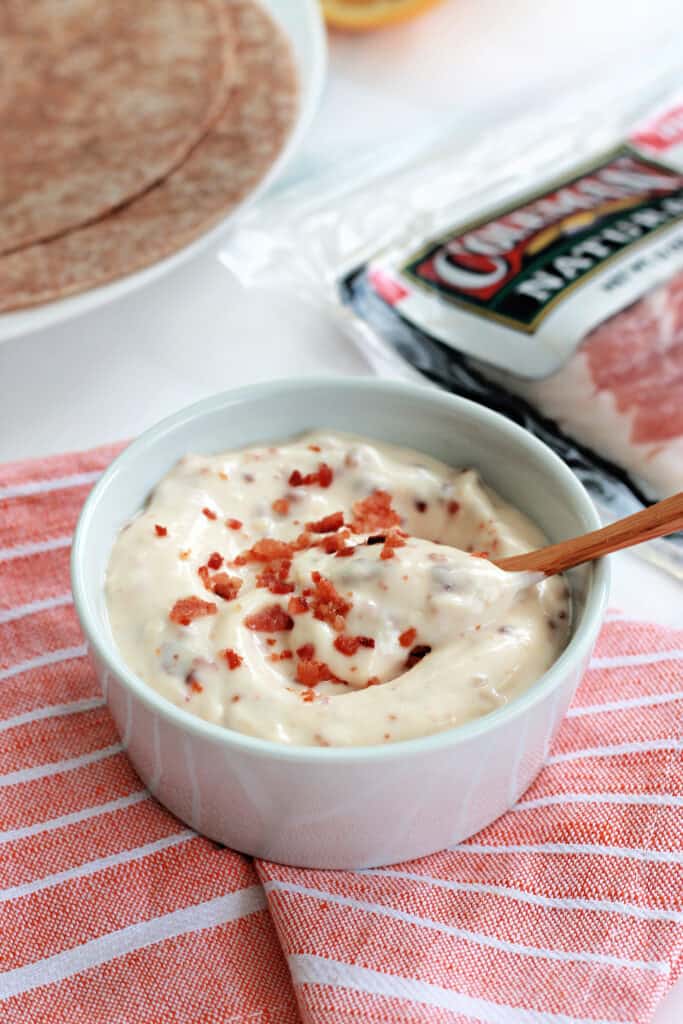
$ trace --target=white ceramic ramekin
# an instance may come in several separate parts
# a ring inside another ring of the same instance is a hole
[[[108,625],[103,584],[111,547],[119,528],[140,509],[157,481],[187,452],[215,452],[288,437],[312,428],[334,428],[414,448],[454,465],[474,465],[500,494],[529,514],[554,541],[598,527],[598,516],[584,489],[560,459],[527,432],[486,409],[431,388],[372,379],[280,381],[236,390],[196,403],[146,432],[114,461],[93,490],[81,514],[72,549],[72,582],[75,604],[105,696],[133,766],[158,800],[198,831],[244,853],[301,866],[344,868],[375,866],[419,857],[465,839],[495,819],[519,797],[536,775],[588,661],[601,624],[607,593],[607,565],[603,562],[574,575],[575,626],[570,643],[553,667],[519,699],[481,719],[439,734],[383,746],[336,749],[283,746],[208,724],[166,701],[128,670],[118,653]]]

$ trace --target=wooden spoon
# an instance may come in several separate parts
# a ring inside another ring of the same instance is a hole
[[[615,522],[601,529],[527,553],[496,560],[495,564],[505,570],[513,572],[530,571],[539,571],[551,576],[618,550],[683,529],[683,492],[680,492],[637,513]]]

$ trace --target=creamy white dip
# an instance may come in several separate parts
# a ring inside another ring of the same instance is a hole
[[[106,582],[107,605],[114,638],[126,663],[140,678],[173,703],[205,719],[242,732],[287,744],[338,746],[385,743],[441,731],[493,711],[530,687],[558,656],[568,640],[570,609],[568,588],[561,578],[544,579],[535,584],[500,570],[488,560],[539,547],[546,540],[529,519],[495,495],[472,469],[455,469],[413,451],[328,432],[311,434],[292,442],[210,456],[188,455],[159,483],[144,511],[121,531],[112,551]]]

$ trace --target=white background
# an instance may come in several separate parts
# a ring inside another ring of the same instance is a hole
[[[442,6],[412,24],[360,37],[336,36],[332,39],[329,77],[321,109],[298,157],[286,173],[288,181],[309,176],[374,147],[443,130],[458,132],[464,141],[495,130],[499,124],[558,95],[570,95],[608,77],[624,83],[624,91],[643,69],[680,63],[683,78],[683,2],[677,0],[447,0]],[[287,375],[369,373],[363,360],[331,325],[313,312],[283,298],[254,301],[237,287],[213,253],[209,251],[143,290],[68,323],[0,345],[0,461],[81,448],[130,437],[183,404],[233,385]],[[681,586],[627,553],[613,557],[613,604],[629,613],[680,625],[683,619]],[[656,1024],[673,1024],[683,1019],[683,988],[681,984],[657,1014]]]

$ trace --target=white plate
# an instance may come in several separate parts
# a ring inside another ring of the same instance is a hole
[[[317,0],[260,0],[286,32],[294,48],[299,75],[301,92],[298,118],[282,151],[260,183],[241,204],[218,224],[177,252],[139,271],[105,285],[62,300],[15,312],[0,314],[0,342],[39,330],[84,313],[145,285],[220,240],[235,213],[262,193],[283,170],[298,148],[316,110],[322,90],[326,67],[326,38]]]

